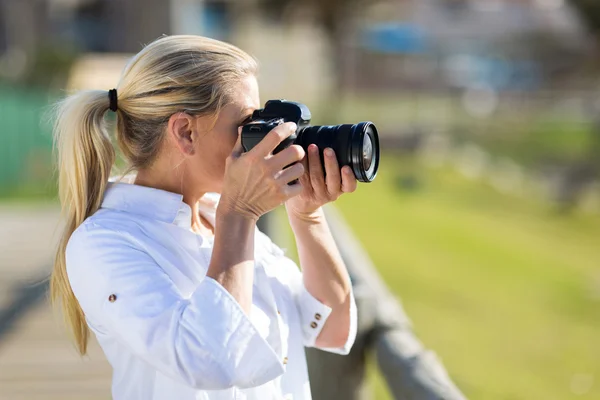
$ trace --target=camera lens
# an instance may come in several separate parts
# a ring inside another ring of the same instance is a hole
[[[371,182],[375,178],[378,168],[380,151],[377,131],[374,124],[370,122],[363,122],[356,124],[347,124],[331,126],[312,126],[299,130],[295,143],[301,145],[306,151],[310,144],[314,143],[320,148],[321,160],[323,163],[323,150],[328,147],[332,148],[335,151],[340,167],[347,165],[351,167],[357,180],[364,182]]]
[[[350,153],[351,163],[349,164],[352,168],[358,180],[362,182],[371,182],[376,176],[378,168],[380,151],[377,131],[374,125],[370,122],[362,122],[352,126],[350,133]]]
[[[369,135],[365,135],[364,137],[363,146],[363,169],[368,170],[369,170],[370,166],[372,162],[373,152],[372,142]]]

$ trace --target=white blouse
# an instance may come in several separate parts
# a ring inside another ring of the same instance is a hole
[[[207,239],[191,231],[191,208],[183,202],[181,195],[126,183],[111,183],[99,210],[76,229],[69,241],[66,253],[67,272],[73,290],[97,339],[113,369],[112,395],[115,400],[217,400],[225,399],[268,400],[283,399],[306,400],[311,398],[304,347],[313,346],[332,309],[317,300],[305,289],[299,269],[269,238],[257,229],[255,236],[255,269],[252,310],[248,316],[232,296],[216,281],[206,276],[213,246],[212,239]],[[218,194],[208,194],[201,200],[201,212],[214,226]],[[342,348],[325,350],[340,354],[348,354],[356,335],[356,307],[352,298],[351,326],[347,342]]]

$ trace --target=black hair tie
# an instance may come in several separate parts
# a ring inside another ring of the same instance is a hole
[[[117,91],[116,89],[112,89],[108,91],[109,103],[109,109],[115,113],[118,109],[117,95]]]

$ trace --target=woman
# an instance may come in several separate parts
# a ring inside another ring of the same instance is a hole
[[[303,346],[312,346],[347,355],[356,335],[356,312],[348,276],[320,207],[357,187],[350,167],[340,169],[330,148],[325,151],[325,179],[317,149],[313,144],[306,153],[296,144],[273,156],[271,151],[296,129],[293,123],[283,124],[270,132],[253,150],[243,154],[238,129],[260,105],[254,59],[232,45],[196,36],[172,36],[159,39],[142,50],[127,66],[116,90],[80,92],[60,103],[55,128],[59,158],[61,202],[67,219],[66,231],[57,254],[51,285],[52,299],[60,303],[80,353],[85,354],[90,330],[94,333],[114,371],[112,391],[115,400],[212,399],[311,399]],[[302,272],[255,226],[258,217],[284,203],[296,239]],[[135,175],[133,183],[107,183],[116,158],[103,118],[108,110],[116,112],[116,141]]]

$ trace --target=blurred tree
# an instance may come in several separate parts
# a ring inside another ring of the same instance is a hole
[[[299,15],[310,15],[316,24],[323,28],[331,49],[332,63],[336,79],[334,90],[338,94],[343,92],[345,78],[344,69],[345,40],[355,30],[357,19],[368,5],[375,3],[382,0],[258,0],[265,12],[279,19],[288,19],[295,18]]]
[[[22,78],[19,83],[48,90],[59,90],[66,86],[67,81],[71,67],[81,52],[78,48],[67,43],[57,43],[50,41],[42,41],[36,50],[34,57],[34,61],[28,71]]]
[[[578,12],[592,34],[600,41],[600,1],[596,0],[570,0],[571,3]]]
[[[555,198],[558,202],[562,211],[571,211],[576,205],[584,190],[600,177],[600,107],[597,101],[590,106],[593,110],[594,120],[594,128],[588,144],[588,151],[586,157],[578,162],[568,166],[558,184],[556,190]],[[575,8],[588,29],[595,39],[597,51],[600,50],[600,1],[596,0],[570,0],[570,2]],[[598,55],[596,57],[594,69],[597,69]]]

